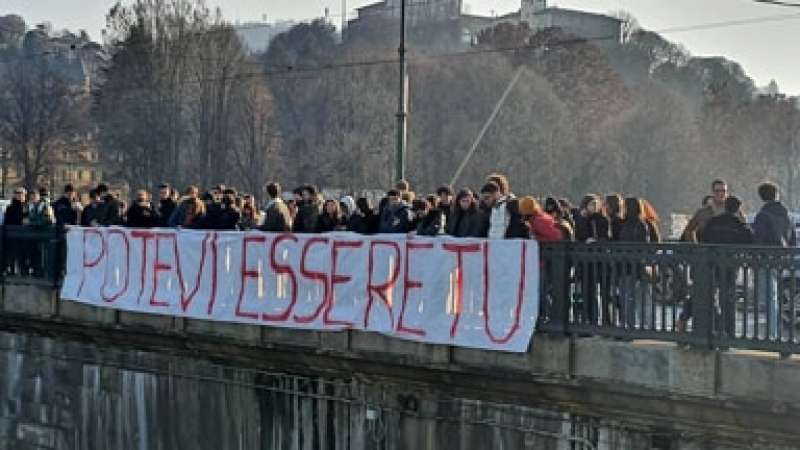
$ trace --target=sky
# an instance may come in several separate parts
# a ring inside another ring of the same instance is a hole
[[[683,44],[694,56],[723,56],[739,62],[760,87],[775,79],[782,91],[792,95],[800,95],[800,16],[800,8],[783,7],[758,3],[748,0],[550,0],[550,5],[602,13],[624,10],[633,14],[644,28],[657,31],[734,21],[744,21],[748,23],[702,29],[664,31],[664,35],[671,40]],[[0,0],[0,15],[12,13],[22,15],[29,24],[50,21],[56,29],[86,29],[94,39],[99,40],[107,12],[115,0]],[[288,19],[306,20],[322,16],[327,7],[334,23],[341,23],[343,0],[207,0],[208,5],[221,7],[225,17],[234,22],[260,20],[265,14],[268,21]],[[472,14],[501,14],[519,9],[520,0],[464,0],[465,8]],[[354,8],[373,3],[378,0],[345,0],[348,17],[355,15]]]

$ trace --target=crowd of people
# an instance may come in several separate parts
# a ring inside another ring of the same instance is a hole
[[[166,183],[158,186],[158,200],[153,202],[147,190],[137,190],[131,204],[127,205],[101,183],[89,193],[89,202],[83,206],[73,185],[65,186],[62,197],[51,203],[47,189],[29,192],[19,187],[5,213],[5,225],[58,226],[125,226],[135,228],[169,227],[218,230],[260,230],[270,232],[320,233],[335,231],[350,231],[367,235],[381,233],[408,233],[423,236],[449,235],[454,237],[533,238],[541,242],[574,241],[587,243],[607,241],[632,242],[661,242],[660,218],[652,204],[645,199],[611,194],[604,196],[589,194],[575,207],[566,199],[547,198],[542,201],[532,196],[514,196],[506,176],[495,172],[488,177],[478,193],[465,188],[456,193],[448,186],[441,186],[433,195],[417,196],[406,181],[400,181],[374,206],[368,197],[324,198],[314,185],[302,185],[286,196],[277,182],[266,185],[266,200],[260,208],[254,195],[240,193],[234,188],[219,185],[203,193],[195,186],[188,186],[181,197],[173,187]],[[764,203],[752,226],[746,223],[739,198],[728,195],[728,186],[723,180],[712,182],[712,194],[704,198],[702,207],[694,214],[681,237],[683,241],[723,244],[795,245],[794,227],[786,207],[779,202],[777,186],[765,182],[757,190]]]
[[[368,197],[324,198],[314,185],[302,185],[286,196],[277,182],[266,185],[266,200],[260,208],[255,197],[221,185],[203,193],[195,186],[188,186],[181,197],[169,184],[159,185],[157,202],[153,202],[147,190],[136,191],[132,204],[128,205],[111,192],[106,184],[100,184],[89,193],[90,202],[83,206],[73,186],[67,184],[61,197],[52,204],[46,189],[29,192],[19,187],[5,211],[4,224],[35,227],[102,226],[125,226],[135,228],[166,227],[209,230],[259,230],[269,232],[319,233],[349,231],[362,234],[397,233],[425,236],[449,235],[454,237],[535,239],[541,242],[571,241],[590,244],[604,241],[651,243],[661,243],[660,218],[652,204],[643,198],[588,194],[575,207],[566,199],[547,198],[541,201],[533,196],[514,196],[505,175],[495,173],[488,176],[478,193],[465,188],[456,193],[448,186],[441,186],[433,195],[417,196],[406,181],[400,181],[374,205]],[[790,247],[797,244],[794,222],[788,210],[780,201],[777,185],[764,183],[756,190],[764,204],[750,225],[746,220],[739,197],[729,195],[727,182],[715,179],[711,184],[711,194],[704,198],[701,207],[692,217],[681,236],[682,242]],[[606,321],[615,317],[610,305],[617,303],[617,312],[634,310],[625,302],[612,301],[614,286],[640,278],[633,272],[613,276],[589,266],[586,273],[587,320],[594,323],[602,315]],[[34,245],[8,241],[7,271],[37,274],[42,271],[41,251]],[[774,276],[768,276],[768,284],[762,290],[769,299],[769,313],[776,316],[778,309]],[[678,328],[683,330],[692,314],[691,300],[683,303]],[[688,284],[689,273],[677,277]]]

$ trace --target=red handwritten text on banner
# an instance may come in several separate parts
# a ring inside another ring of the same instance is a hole
[[[402,235],[363,236],[350,233],[316,235],[128,229],[120,228],[71,228],[67,236],[68,251],[67,273],[62,290],[62,298],[102,307],[199,319],[327,331],[358,329],[421,342],[517,352],[526,352],[534,331],[539,305],[539,255],[536,241],[433,238],[408,238]]]

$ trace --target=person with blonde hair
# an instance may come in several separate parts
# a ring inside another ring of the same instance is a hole
[[[649,242],[654,243],[658,243],[662,241],[660,229],[660,218],[652,204],[647,199],[641,198],[643,217],[648,228]]]
[[[531,236],[539,242],[557,242],[563,240],[563,235],[561,230],[556,223],[552,216],[546,214],[537,200],[531,196],[527,196],[519,199],[519,211],[523,218],[528,222]]]
[[[501,173],[496,172],[489,175],[486,180],[487,183],[491,182],[497,184],[500,192],[501,196],[511,198],[515,197],[513,193],[511,193],[510,185],[507,176]]]

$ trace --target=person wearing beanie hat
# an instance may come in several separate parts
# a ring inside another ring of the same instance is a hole
[[[555,242],[560,241],[564,238],[562,232],[552,217],[544,212],[536,199],[530,196],[519,198],[519,210],[521,215],[528,221],[530,228],[532,237],[540,242]]]

